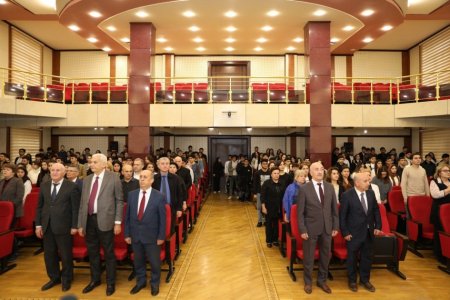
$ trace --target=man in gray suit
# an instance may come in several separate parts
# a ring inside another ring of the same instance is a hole
[[[16,166],[12,164],[3,164],[2,172],[4,179],[0,181],[0,201],[12,201],[14,205],[15,217],[13,224],[15,224],[15,219],[23,216],[23,208],[24,186],[23,181],[15,176]]]
[[[83,289],[83,293],[88,293],[101,284],[100,279],[101,275],[100,244],[103,248],[105,253],[106,273],[107,286],[106,295],[109,296],[115,292],[115,284],[116,262],[114,251],[114,235],[120,234],[123,211],[123,198],[122,187],[119,176],[112,172],[105,170],[107,165],[107,159],[105,155],[99,153],[92,156],[90,167],[93,173],[84,179],[79,213],[78,226],[80,235],[85,237],[89,256],[91,276],[91,282]]]
[[[307,294],[312,293],[312,274],[314,262],[314,253],[318,242],[319,245],[319,272],[317,282],[317,286],[327,293],[331,293],[331,290],[326,283],[328,272],[328,267],[330,258],[331,244],[332,237],[338,233],[339,225],[338,213],[336,196],[333,188],[331,184],[324,181],[324,166],[319,162],[315,162],[310,167],[310,173],[313,179],[306,184],[299,190],[299,194],[297,199],[298,219],[298,224],[303,242],[304,260],[303,258],[304,272],[304,289]]]

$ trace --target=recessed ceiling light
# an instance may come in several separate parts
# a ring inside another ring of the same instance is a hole
[[[205,40],[201,39],[203,38],[197,37],[193,39],[194,42],[199,43],[203,42]]]
[[[190,31],[196,32],[200,30],[200,28],[196,26],[192,26],[188,28]]]
[[[196,50],[201,52],[207,50],[203,47],[197,47]]]
[[[99,40],[94,37],[91,37],[87,39],[88,41],[92,43],[95,43]]]
[[[388,31],[392,29],[394,27],[390,25],[386,25],[382,27],[381,30],[386,31]]]
[[[364,44],[365,43],[369,43],[373,41],[373,38],[369,37],[367,37],[363,39]]]
[[[228,26],[226,29],[226,31],[231,32],[233,32],[237,30],[237,28],[233,26]]]
[[[299,37],[297,37],[293,39],[294,42],[299,43],[303,42],[303,38]]]
[[[258,43],[263,43],[267,42],[267,39],[263,37],[259,38],[256,40]]]
[[[183,11],[182,15],[189,18],[196,16],[196,15],[193,11],[189,10],[184,12]]]
[[[147,13],[144,11],[139,11],[135,13],[136,16],[142,18],[148,17],[148,13]]]
[[[131,40],[127,37],[123,37],[125,38],[121,38],[120,40],[125,43],[129,43],[130,41]]]
[[[291,46],[290,46],[285,49],[288,51],[292,51],[296,49],[295,47]]]
[[[344,27],[343,26],[342,30],[347,31],[352,31],[354,28],[354,26],[348,25]]]
[[[167,42],[167,39],[163,37],[161,37],[157,39],[158,42],[163,43]]]
[[[233,18],[237,16],[237,13],[234,11],[231,10],[227,11],[224,15],[229,18]]]
[[[340,41],[340,39],[335,37],[333,38],[331,38],[330,41],[332,43],[336,43]]]
[[[5,0],[0,0],[0,5],[8,4],[7,3],[7,1]]]
[[[56,10],[56,0],[40,0],[39,2],[43,5],[51,8]]]
[[[261,29],[261,30],[266,31],[270,31],[274,28],[268,25],[265,26],[264,25]]]
[[[108,52],[112,50],[112,49],[108,47],[105,47],[101,49],[104,50],[102,51]]]
[[[370,16],[375,12],[371,9],[367,9],[361,12],[362,17],[363,16]]]
[[[116,27],[112,26],[108,26],[106,29],[111,32],[113,32],[117,30]]]
[[[73,31],[78,31],[81,29],[76,25],[71,25],[67,27],[69,28],[69,29]]]
[[[313,13],[315,16],[324,16],[327,12],[325,10],[319,9],[317,10]]]
[[[89,15],[94,18],[98,18],[102,16],[102,14],[97,11],[93,11],[89,12]]]
[[[232,43],[236,41],[237,40],[231,37],[228,38],[224,40],[227,41],[225,42]]]
[[[164,50],[169,51],[169,52],[174,50],[173,49],[172,47],[167,47],[165,48],[164,49]]]
[[[258,46],[259,47],[255,47],[254,50],[258,52],[262,51],[264,49],[262,48]]]
[[[232,47],[228,47],[224,49],[227,51],[230,52],[236,50]]]
[[[275,10],[271,10],[265,14],[268,15],[266,16],[273,17],[278,16],[280,14],[279,11]]]

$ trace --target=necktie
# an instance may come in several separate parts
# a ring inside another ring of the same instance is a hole
[[[322,183],[317,183],[319,187],[319,191],[320,201],[322,205],[323,207],[324,205],[324,193],[322,187]]]
[[[168,185],[167,176],[160,176],[162,177],[161,184],[161,193],[163,193],[165,195],[167,204],[169,204],[171,203],[170,198],[170,189]]]
[[[60,184],[58,183],[53,183],[53,190],[51,194],[52,203],[53,202],[56,200],[57,194],[57,186]]]
[[[146,201],[145,194],[146,196],[146,191],[143,191],[143,196],[140,203],[139,207],[138,216],[138,220],[141,221],[143,217],[145,205],[145,199]]]
[[[88,214],[91,215],[94,213],[94,205],[97,194],[98,188],[98,182],[99,176],[96,176],[96,179],[92,187],[92,188],[89,199],[88,208]]]
[[[364,195],[364,193],[361,193],[361,203],[365,213],[367,215],[368,208],[367,207]]]

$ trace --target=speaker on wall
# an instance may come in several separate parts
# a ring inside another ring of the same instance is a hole
[[[109,144],[109,149],[112,151],[117,151],[118,153],[119,147],[118,142],[116,141],[111,141]]]

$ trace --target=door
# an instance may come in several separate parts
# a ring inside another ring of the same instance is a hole
[[[249,79],[245,77],[250,76],[250,61],[209,61],[209,69],[208,76],[213,77],[219,76],[228,77],[239,76],[243,78],[213,78],[210,80],[210,84],[213,90],[247,90],[249,83]]]

